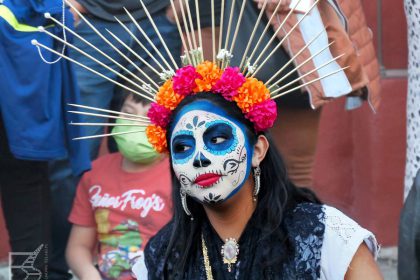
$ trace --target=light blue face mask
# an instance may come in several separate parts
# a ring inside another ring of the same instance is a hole
[[[119,150],[123,156],[127,159],[132,162],[143,164],[150,164],[154,162],[159,156],[159,154],[148,141],[146,134],[144,129],[144,131],[126,134],[116,135],[113,136],[117,144]],[[138,126],[115,126],[112,131],[112,133],[121,133],[133,131],[137,131],[141,130]],[[126,120],[121,120],[119,119],[115,122],[118,124],[133,124],[134,122]]]

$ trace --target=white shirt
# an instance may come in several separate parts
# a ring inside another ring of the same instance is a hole
[[[379,249],[375,236],[369,231],[363,228],[353,220],[337,209],[329,206],[324,205],[325,221],[324,220],[325,228],[324,237],[321,254],[321,280],[343,280],[350,264],[356,252],[364,241],[376,260]]]

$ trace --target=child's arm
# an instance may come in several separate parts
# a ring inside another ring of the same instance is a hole
[[[96,268],[93,263],[93,255],[92,253],[96,244],[96,228],[92,227],[87,227],[83,226],[73,225],[72,228],[67,246],[66,253],[66,258],[71,270],[73,271],[80,280],[101,280],[101,276]]]

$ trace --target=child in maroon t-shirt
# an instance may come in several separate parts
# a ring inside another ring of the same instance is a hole
[[[72,211],[69,218],[73,225],[67,249],[67,259],[71,269],[81,280],[118,279],[126,280],[135,278],[131,272],[131,268],[138,259],[143,257],[143,251],[149,239],[169,221],[172,215],[170,196],[171,188],[169,160],[155,152],[148,142],[144,132],[123,134],[128,131],[140,130],[137,126],[130,126],[132,121],[117,121],[124,126],[115,126],[112,132],[120,152],[103,156],[93,162],[92,170],[84,174],[78,187]],[[150,104],[134,95],[128,95],[121,110],[123,114],[127,114],[146,115]],[[95,258],[97,260],[99,271],[95,268]],[[129,115],[123,116],[130,119]]]

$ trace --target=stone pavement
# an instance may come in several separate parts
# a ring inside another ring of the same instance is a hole
[[[382,248],[379,255],[378,260],[379,265],[382,272],[385,280],[397,280],[397,247],[390,247],[388,248]],[[0,263],[0,280],[10,280],[8,270],[7,263]],[[77,280],[76,278],[73,280]]]
[[[378,263],[379,265],[385,280],[396,280],[398,279],[397,274],[397,270],[398,252],[397,247],[390,247],[386,248],[381,248],[378,258]]]

